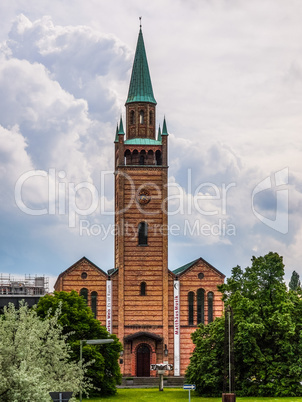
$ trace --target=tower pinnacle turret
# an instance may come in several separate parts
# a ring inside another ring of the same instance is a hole
[[[141,26],[140,28],[135,55],[132,72],[128,95],[126,105],[133,102],[147,102],[155,104],[157,103],[154,97],[150,75],[149,70],[145,48]]]

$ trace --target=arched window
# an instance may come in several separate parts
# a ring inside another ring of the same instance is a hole
[[[132,110],[130,113],[130,124],[132,124],[130,125],[135,124],[135,112]]]
[[[127,149],[124,154],[125,158],[125,163],[126,165],[130,165],[131,163],[131,153],[129,149]]]
[[[140,152],[140,156],[139,163],[140,165],[144,165],[145,163],[146,156],[146,152],[147,151],[143,150]]]
[[[162,155],[160,151],[158,149],[155,154],[156,158],[156,165],[162,165]]]
[[[197,324],[204,323],[204,297],[205,293],[204,289],[201,289],[201,288],[197,290]]]
[[[145,222],[140,222],[138,226],[138,245],[143,246],[147,245],[148,243],[148,224]]]
[[[94,318],[96,318],[97,314],[97,295],[98,295],[96,291],[92,291],[94,292],[91,292],[91,309],[94,315]]]
[[[145,163],[144,164],[145,160],[144,154],[143,156],[141,153],[139,163],[140,165],[144,165]]]
[[[149,150],[147,154],[147,165],[154,165],[154,152],[151,150]]]
[[[194,325],[194,291],[193,293],[192,291],[188,293],[188,325]]]
[[[213,320],[213,304],[214,296],[213,292],[209,292],[207,297],[208,299],[208,323],[211,323]]]
[[[149,124],[152,125],[153,123],[153,113],[151,110],[149,113]]]
[[[140,294],[141,296],[145,296],[146,294],[146,284],[145,282],[141,282],[140,287]]]
[[[136,165],[139,164],[139,154],[137,150],[135,149],[132,153],[132,164]]]
[[[144,111],[142,110],[140,110],[140,124],[144,124]]]
[[[80,291],[80,296],[83,296],[87,304],[88,302],[88,289],[86,288],[82,288]]]

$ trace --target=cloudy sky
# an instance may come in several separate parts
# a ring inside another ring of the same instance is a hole
[[[298,0],[256,0],[252,2],[240,0],[198,0],[110,1],[13,0],[0,2],[0,188],[0,272],[15,274],[45,274],[53,279],[84,255],[105,271],[113,267],[113,143],[116,124],[124,109],[139,26],[138,16],[142,16],[143,31],[155,97],[157,101],[157,126],[166,117],[169,134],[169,184],[170,205],[169,268],[174,269],[201,256],[228,276],[233,266],[248,266],[252,257],[275,251],[284,256],[287,281],[294,269],[302,275],[300,262],[302,258],[302,164],[301,160],[302,98],[302,3]]]

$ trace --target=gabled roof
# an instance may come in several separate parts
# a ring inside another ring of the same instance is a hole
[[[175,270],[172,271],[173,273],[178,275],[185,271],[189,268],[193,266],[198,260],[197,258],[196,260],[195,260],[180,267]]]
[[[61,273],[58,277],[54,286],[55,288],[57,284],[57,283],[61,277],[62,277],[69,273],[78,265],[82,262],[87,262],[91,265],[98,271],[106,277],[108,277],[108,275],[101,269],[87,258],[85,256],[83,257],[71,266]]]
[[[127,99],[126,104],[136,102],[149,102],[155,104],[157,103],[154,97],[153,92],[147,59],[143,37],[141,28],[140,28],[135,55],[130,83],[128,95]]]
[[[195,265],[196,263],[200,261],[206,264],[207,265],[216,272],[216,273],[224,278],[225,278],[225,275],[201,257],[199,257],[199,258],[184,265],[172,271],[173,273],[174,274],[178,276],[183,274],[189,269]]]

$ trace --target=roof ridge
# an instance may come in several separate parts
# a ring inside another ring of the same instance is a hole
[[[183,265],[183,266],[180,267],[172,271],[174,274],[183,272],[184,271],[189,268],[196,263],[199,259],[198,257],[196,260],[195,258],[195,260]]]

